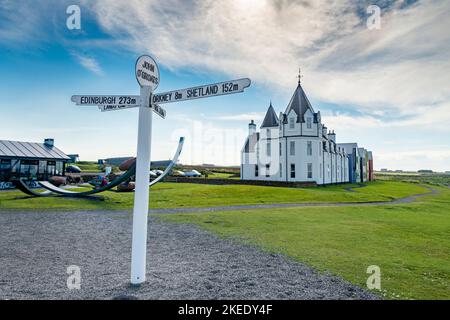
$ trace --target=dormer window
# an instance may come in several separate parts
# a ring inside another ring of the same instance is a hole
[[[289,129],[294,129],[295,127],[295,117],[290,117],[289,120]]]
[[[312,129],[312,119],[311,117],[307,117],[306,121],[307,123],[307,129]]]

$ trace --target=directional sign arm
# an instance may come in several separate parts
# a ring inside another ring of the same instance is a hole
[[[166,110],[162,108],[162,107],[157,104],[152,104],[150,107],[154,112],[162,118],[165,119],[166,115]]]
[[[141,99],[139,95],[107,95],[109,96],[103,95],[75,95],[71,97],[71,101],[76,103],[76,105],[88,106],[111,105],[117,105],[138,106],[141,104]]]
[[[122,105],[99,105],[98,108],[103,112],[113,111],[125,109],[133,108],[136,106]],[[152,104],[150,107],[153,111],[154,112],[162,118],[165,119],[166,115],[166,110],[157,104]]]
[[[247,78],[242,78],[244,79],[239,79],[206,85],[171,91],[162,93],[154,93],[151,98],[152,100],[152,104],[157,103],[163,104],[164,103],[169,103],[210,97],[231,94],[243,92],[246,88],[250,86],[251,80]]]
[[[140,106],[130,105],[99,105],[98,107],[102,112],[113,111],[125,109],[127,109],[139,107]]]

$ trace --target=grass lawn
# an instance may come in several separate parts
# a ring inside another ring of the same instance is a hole
[[[427,174],[425,173],[401,173],[391,172],[393,173],[387,172],[388,173],[382,172],[377,172],[375,175],[377,180],[382,180],[399,181],[417,183],[425,183],[435,185],[441,185],[450,186],[450,174],[434,173]]]
[[[423,197],[412,203],[406,204],[366,207],[311,207],[237,211],[214,213],[164,215],[159,217],[175,222],[194,223],[222,237],[229,237],[248,243],[254,244],[270,252],[279,252],[310,265],[322,271],[329,271],[365,288],[367,279],[366,268],[372,264],[381,267],[381,294],[388,299],[450,299],[450,188],[436,187],[441,193]],[[407,192],[402,184],[391,184],[383,182],[374,184],[358,190],[358,195],[362,197],[381,197],[403,195]],[[327,191],[318,189],[319,194],[330,192],[331,199],[345,199],[338,191]],[[416,185],[410,184],[411,190],[416,190]]]
[[[384,201],[416,194],[429,192],[424,187],[414,184],[391,181],[369,182],[366,187],[354,189],[354,192],[346,190],[350,185],[340,185],[320,187],[300,188],[267,187],[263,186],[239,185],[212,185],[181,183],[161,183],[152,188],[150,195],[150,208],[199,207],[233,205],[280,203],[324,202],[353,202]],[[90,199],[53,197],[43,198],[31,197],[17,191],[0,192],[0,209],[12,209],[73,210],[77,209],[84,210],[95,209],[116,210],[132,209],[134,193],[119,193],[112,191],[105,192],[94,197],[97,201]]]
[[[364,207],[305,207],[190,214],[164,215],[158,217],[175,222],[196,224],[223,237],[229,237],[258,246],[270,252],[280,252],[323,271],[331,272],[364,287],[367,277],[366,270],[369,265],[379,265],[382,275],[381,283],[383,296],[387,298],[450,299],[450,265],[449,261],[450,245],[450,188],[435,186],[441,193],[422,197],[413,203],[392,205]],[[161,183],[152,188],[150,198],[151,208],[195,207],[275,203],[328,202],[352,202],[385,201],[430,191],[418,184],[395,181],[368,182],[365,187],[345,190],[352,185],[341,185],[305,188],[290,188],[238,185],[212,185],[181,183]],[[0,191],[0,209],[59,210],[97,210],[132,209],[134,193],[106,192],[91,199],[54,197],[42,198],[30,197],[18,191]]]
[[[215,172],[211,172],[213,173],[208,173],[208,177],[206,178],[213,179],[227,179],[234,175],[231,173]]]
[[[98,164],[94,162],[82,161],[83,162],[79,162],[72,164],[78,167],[83,171],[81,172],[101,172],[104,170],[100,169]]]

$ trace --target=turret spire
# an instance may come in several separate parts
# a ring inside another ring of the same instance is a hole
[[[298,85],[302,84],[301,83],[301,78],[303,77],[301,73],[301,68],[299,68],[299,73],[297,77],[298,79]]]

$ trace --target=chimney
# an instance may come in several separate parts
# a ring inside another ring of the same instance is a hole
[[[253,135],[256,131],[256,123],[255,125],[254,120],[251,120],[250,124],[249,125],[249,136]]]
[[[44,141],[44,145],[50,148],[52,148],[54,145],[54,139],[52,138],[46,138]]]
[[[331,130],[328,134],[328,139],[334,142],[336,142],[336,134],[334,133],[334,129],[332,132]]]
[[[326,138],[327,134],[327,127],[325,126],[322,127],[322,132],[323,136],[325,136]]]

